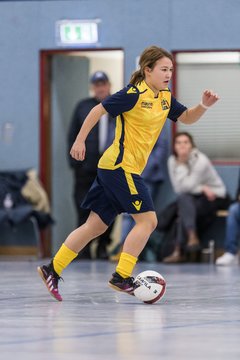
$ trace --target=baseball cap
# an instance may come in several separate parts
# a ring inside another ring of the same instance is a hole
[[[91,83],[95,83],[99,81],[108,82],[109,80],[108,76],[107,75],[107,74],[102,71],[98,71],[96,72],[91,76],[90,81]]]

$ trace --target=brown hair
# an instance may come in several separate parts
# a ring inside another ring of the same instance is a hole
[[[157,61],[162,58],[166,57],[170,59],[173,63],[173,55],[164,49],[156,46],[151,46],[147,48],[142,52],[142,53],[139,60],[139,69],[133,73],[130,80],[130,84],[135,85],[136,85],[144,80],[145,77],[144,70],[147,66],[151,69],[153,69]]]
[[[196,148],[196,146],[193,139],[192,135],[187,132],[181,131],[183,132],[179,132],[175,134],[173,141],[173,154],[176,158],[178,156],[175,150],[175,144],[178,137],[182,136],[186,136],[189,140],[192,146],[192,148]]]

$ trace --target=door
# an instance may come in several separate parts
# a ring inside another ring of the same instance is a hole
[[[54,254],[68,234],[76,227],[76,214],[72,199],[73,185],[73,179],[72,172],[69,166],[68,157],[68,150],[67,137],[68,129],[75,106],[79,100],[88,97],[89,93],[88,85],[89,67],[89,60],[85,57],[77,57],[61,55],[54,55],[52,63],[51,96],[52,98],[52,145],[51,153],[52,159],[52,176],[51,180],[52,196],[51,200],[52,210],[56,222],[52,229],[52,250]]]
[[[73,111],[78,101],[91,95],[89,91],[89,78],[92,73],[98,70],[103,70],[108,74],[112,84],[112,92],[116,92],[123,87],[123,51],[120,49],[82,50],[43,50],[40,54],[40,177],[50,199],[52,213],[55,223],[50,231],[42,237],[43,256],[50,256],[56,252],[69,233],[76,227],[77,219],[73,199],[73,175],[68,163],[67,134]]]

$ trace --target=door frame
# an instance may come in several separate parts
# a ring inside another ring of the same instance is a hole
[[[40,96],[39,103],[40,111],[39,122],[39,177],[48,195],[51,204],[52,190],[51,186],[52,180],[52,158],[51,154],[52,142],[52,125],[51,112],[52,106],[51,89],[52,67],[52,60],[55,55],[65,55],[67,56],[73,53],[115,51],[124,51],[124,48],[78,48],[80,49],[72,48],[65,49],[56,49],[40,50],[39,55],[39,92]],[[41,234],[41,250],[43,257],[47,257],[51,256],[51,232],[49,230]],[[124,73],[124,62],[123,64],[123,75]]]

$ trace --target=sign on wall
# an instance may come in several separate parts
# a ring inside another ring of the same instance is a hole
[[[99,40],[98,37],[98,23],[101,21],[97,19],[95,20],[61,20],[56,22],[57,41],[58,45],[62,45],[66,46],[68,45],[72,46],[77,45],[89,45],[87,44],[93,45],[93,44],[97,45]]]

